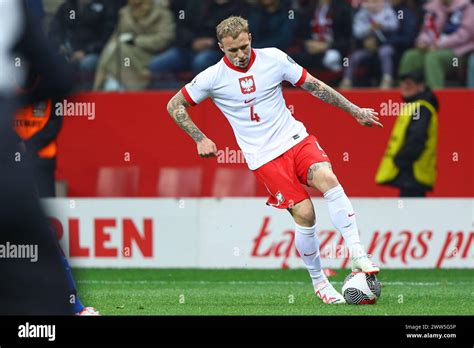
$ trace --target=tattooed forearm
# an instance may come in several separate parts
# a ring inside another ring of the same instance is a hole
[[[348,100],[342,95],[338,92],[323,82],[308,74],[305,81],[301,86],[304,89],[310,92],[314,96],[320,99],[325,102],[336,106],[353,115],[357,113],[359,107],[355,105]]]
[[[180,127],[197,142],[201,141],[205,138],[204,134],[199,130],[190,117],[185,108],[190,105],[186,101],[184,96],[180,90],[170,101],[167,106],[167,109],[169,113]]]

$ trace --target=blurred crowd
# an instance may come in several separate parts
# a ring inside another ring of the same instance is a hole
[[[253,48],[276,47],[286,52],[320,79],[333,86],[344,88],[365,87],[391,88],[397,84],[397,76],[415,70],[424,70],[426,81],[431,88],[442,88],[452,86],[467,86],[474,89],[474,0],[201,0],[28,0],[31,12],[42,19],[44,29],[57,48],[77,71],[77,88],[81,90],[133,90],[177,88],[196,74],[219,61],[223,55],[216,42],[215,26],[230,15],[241,15],[249,20]]]

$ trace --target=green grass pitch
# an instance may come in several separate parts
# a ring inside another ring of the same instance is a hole
[[[241,269],[227,270],[181,269],[76,269],[74,272],[81,301],[88,306],[94,306],[104,315],[474,315],[474,269],[428,270],[382,270],[378,277],[382,284],[382,296],[375,305],[325,305],[314,295],[308,274],[305,269],[289,270],[247,270]],[[337,276],[329,278],[340,292],[343,280],[350,270],[337,270]]]

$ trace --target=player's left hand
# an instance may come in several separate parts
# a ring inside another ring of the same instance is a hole
[[[377,117],[378,113],[373,109],[369,108],[359,108],[353,115],[356,119],[358,123],[364,126],[371,127],[374,125],[383,128],[383,125],[379,122],[379,117]]]

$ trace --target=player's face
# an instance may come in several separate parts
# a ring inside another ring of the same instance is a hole
[[[222,38],[222,42],[219,43],[219,46],[229,60],[231,62],[237,67],[242,68],[246,68],[250,62],[251,50],[251,33],[241,32],[237,38],[233,38],[229,36]]]

